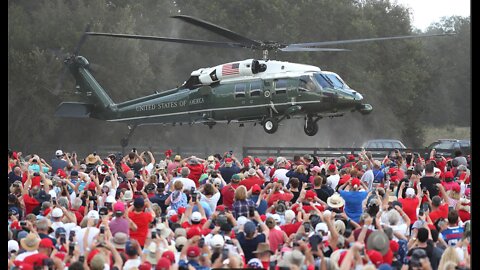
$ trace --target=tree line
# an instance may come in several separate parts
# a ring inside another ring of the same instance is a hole
[[[46,145],[116,144],[128,132],[124,125],[88,119],[59,119],[53,117],[56,107],[63,101],[80,101],[81,97],[75,94],[73,78],[68,74],[62,76],[63,60],[74,49],[88,23],[95,32],[125,33],[222,41],[224,38],[169,17],[181,13],[209,21],[253,39],[294,43],[402,35],[423,34],[412,27],[407,8],[387,0],[326,0],[322,1],[302,0],[273,0],[269,1],[241,0],[218,1],[154,0],[137,1],[103,0],[70,1],[66,0],[12,1],[8,3],[8,142],[10,146],[32,151]],[[300,140],[306,144],[324,146],[324,141],[352,141],[352,135],[364,138],[398,138],[410,147],[420,147],[429,142],[424,142],[424,127],[445,125],[471,126],[471,107],[470,18],[452,16],[432,24],[425,33],[455,32],[456,36],[362,43],[337,47],[352,50],[348,52],[322,52],[270,53],[271,59],[308,64],[338,73],[353,89],[357,89],[374,108],[372,114],[365,116],[353,114],[332,120],[321,120],[319,136]],[[261,53],[243,49],[224,49],[146,41],[89,37],[79,52],[90,61],[94,75],[116,103],[179,86],[189,77],[191,71],[240,59],[261,58]],[[246,129],[241,132],[217,129],[211,137],[225,142],[254,146],[260,143],[276,144],[295,143],[291,138],[302,133],[302,123],[286,122],[286,128],[274,137],[253,140],[248,136],[266,137],[261,128]],[[135,133],[136,142],[151,141],[158,144],[205,143],[202,133],[209,129],[195,127],[179,129],[159,127],[140,130]]]

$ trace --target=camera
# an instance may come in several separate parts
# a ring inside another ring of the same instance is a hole
[[[254,217],[255,216],[255,212],[253,211],[255,211],[255,207],[253,206],[249,206],[249,217]]]
[[[89,196],[89,200],[92,201],[93,201],[97,200],[97,196]]]
[[[74,242],[70,242],[69,245],[69,247],[68,252],[69,256],[73,256],[73,253],[75,248],[75,244]]]
[[[218,176],[217,172],[216,171],[212,171],[211,173],[211,177],[213,178],[217,178]]]
[[[155,239],[157,235],[155,230],[152,230],[151,233],[151,238],[154,239]]]
[[[100,234],[104,234],[105,232],[105,226],[101,225],[103,226],[100,226]]]
[[[22,227],[26,227],[27,226],[27,222],[23,220],[19,222],[20,226]]]
[[[199,248],[203,248],[205,244],[205,240],[203,237],[199,239],[198,246]]]
[[[79,260],[80,262],[84,263],[85,261],[85,256],[84,255],[80,255]]]

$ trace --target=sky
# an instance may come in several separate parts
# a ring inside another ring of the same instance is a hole
[[[423,31],[433,22],[438,22],[442,16],[451,16],[456,15],[460,16],[465,17],[470,15],[470,0],[396,0],[397,3],[410,8],[412,12],[411,14],[412,22],[413,26]]]

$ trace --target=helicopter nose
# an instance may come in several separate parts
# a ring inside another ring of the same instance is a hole
[[[361,94],[357,92],[355,92],[354,99],[355,100],[356,100],[358,101],[363,100],[363,96]]]

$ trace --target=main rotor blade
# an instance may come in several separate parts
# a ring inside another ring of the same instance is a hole
[[[447,33],[443,34],[439,34],[421,35],[397,36],[389,37],[374,38],[358,39],[346,40],[330,41],[318,42],[304,43],[290,44],[287,46],[298,47],[312,47],[317,46],[334,45],[343,44],[358,43],[363,42],[378,41],[385,40],[406,39],[414,38],[431,37],[435,36],[456,35],[453,33]]]
[[[74,55],[78,55],[79,52],[81,47],[86,40],[87,38],[87,34],[90,30],[90,24],[87,24],[87,25],[84,32],[81,37],[80,41],[77,44],[76,48],[75,48],[73,53]]]
[[[351,51],[347,49],[331,48],[325,48],[307,47],[290,47],[288,46],[284,48],[279,49],[282,51],[287,52],[307,51]]]
[[[171,18],[176,18],[200,27],[213,32],[236,42],[244,44],[248,47],[257,47],[262,46],[260,42],[250,39],[232,31],[214,24],[206,21],[189,16],[185,15],[176,15]]]
[[[206,41],[202,40],[184,39],[176,38],[172,38],[153,36],[136,35],[126,34],[101,33],[98,32],[88,32],[85,34],[97,36],[116,37],[118,38],[137,39],[145,40],[160,41],[189,44],[201,45],[208,46],[226,48],[248,48],[248,46],[239,43],[225,42]]]

